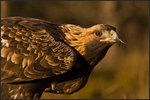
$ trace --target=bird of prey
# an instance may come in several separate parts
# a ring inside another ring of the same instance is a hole
[[[2,92],[1,97],[7,99],[39,99],[44,91],[52,93],[63,94],[70,94],[75,92],[79,90],[85,86],[88,80],[89,75],[94,67],[105,55],[107,51],[113,44],[118,43],[124,43],[119,38],[115,27],[109,25],[101,24],[95,25],[89,28],[84,28],[76,25],[68,24],[58,24],[52,23],[48,21],[33,18],[13,17],[9,17],[5,18],[1,18],[1,88]]]

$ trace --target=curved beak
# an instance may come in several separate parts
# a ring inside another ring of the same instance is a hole
[[[126,43],[121,40],[118,35],[117,32],[116,32],[112,30],[111,33],[113,34],[112,37],[115,41],[116,39],[116,41],[119,45],[120,46],[122,44],[126,45]]]
[[[121,40],[118,35],[117,32],[116,32],[113,30],[111,30],[109,35],[105,35],[105,38],[100,40],[102,42],[116,43],[120,44],[118,45],[120,46],[122,44],[126,45],[126,43]]]

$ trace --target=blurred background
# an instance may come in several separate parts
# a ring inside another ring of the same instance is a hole
[[[121,38],[127,44],[120,47],[116,44],[111,47],[102,61],[95,67],[90,76],[88,82],[84,88],[79,91],[75,93],[70,95],[45,93],[42,95],[42,99],[92,99],[90,98],[99,99],[149,99],[149,28],[149,19],[148,21],[149,13],[148,6],[148,1],[97,1],[93,2],[87,1],[67,1],[59,2],[61,1],[49,2],[30,2],[32,1],[24,2],[17,2],[11,1],[7,2],[2,0],[1,5],[1,17],[6,17],[17,16],[38,18],[50,21],[59,24],[72,24],[79,25],[83,27],[90,27],[96,24],[109,24],[116,27],[119,34]]]

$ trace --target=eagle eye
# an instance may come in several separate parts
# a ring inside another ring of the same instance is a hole
[[[101,36],[102,34],[102,32],[100,31],[95,31],[95,35],[97,36]]]

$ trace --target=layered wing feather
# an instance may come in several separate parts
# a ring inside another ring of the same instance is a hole
[[[15,82],[28,81],[50,77],[62,74],[68,71],[74,67],[74,63],[76,62],[76,55],[73,49],[68,45],[63,42],[63,39],[64,35],[59,28],[58,25],[45,21],[37,19],[27,18],[16,17],[13,17],[9,18],[2,18],[1,21],[1,74],[1,78],[2,82],[6,82],[11,83]]]

